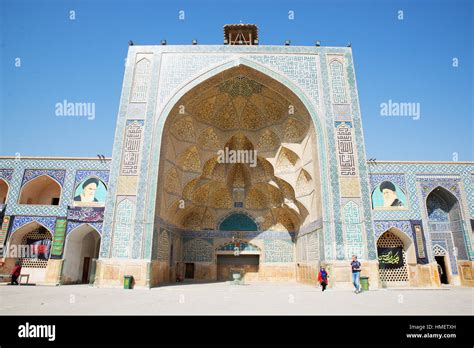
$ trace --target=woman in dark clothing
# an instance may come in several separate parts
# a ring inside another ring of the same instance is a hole
[[[325,291],[326,287],[328,283],[328,276],[327,272],[324,267],[320,267],[320,270],[318,274],[318,281],[321,285],[322,287],[322,291]]]

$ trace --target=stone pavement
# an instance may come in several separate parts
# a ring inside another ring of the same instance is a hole
[[[135,289],[131,290],[117,289],[95,288],[85,285],[73,285],[52,287],[48,286],[8,286],[3,283],[0,287],[0,315],[24,314],[28,315],[121,314],[180,314],[203,315],[207,314],[228,315],[260,314],[265,315],[312,315],[316,314],[333,315],[353,314],[358,315],[474,315],[474,288],[457,287],[438,289],[406,289],[374,290],[357,294],[347,290],[328,290],[324,293],[314,286],[297,283],[260,283],[248,285],[235,285],[222,283],[182,283],[149,289]]]

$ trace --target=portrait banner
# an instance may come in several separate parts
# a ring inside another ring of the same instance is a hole
[[[405,193],[398,185],[390,181],[385,181],[376,186],[372,193],[372,205],[374,209],[406,209],[407,201]]]
[[[103,182],[99,179],[95,177],[88,177],[80,182],[76,187],[74,193],[74,206],[93,206],[100,207],[105,205],[105,200],[107,192],[107,188]]]

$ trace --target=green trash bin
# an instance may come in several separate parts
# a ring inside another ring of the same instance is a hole
[[[129,275],[125,275],[124,278],[124,289],[132,289],[133,276]]]
[[[368,291],[369,289],[369,277],[363,276],[364,277],[360,277],[360,281],[361,289],[364,291]]]

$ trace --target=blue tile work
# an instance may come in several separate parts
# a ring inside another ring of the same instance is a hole
[[[7,169],[9,181],[9,190],[6,210],[5,214],[10,215],[66,217],[68,204],[73,201],[74,186],[77,171],[81,170],[104,171],[108,171],[109,167],[109,160],[99,160],[84,158],[82,159],[42,158],[34,159],[25,157],[20,159],[10,158],[0,158],[0,169]],[[22,184],[42,174],[52,175],[61,185],[62,189],[59,206],[41,205],[32,205],[18,204]]]
[[[12,180],[13,170],[14,169],[0,169],[0,179],[2,179],[6,181],[8,184]]]
[[[245,64],[289,86],[306,105],[316,123],[320,156],[320,166],[322,179],[323,221],[324,259],[344,259],[344,236],[342,226],[342,216],[337,169],[333,121],[335,116],[332,108],[329,78],[327,69],[326,54],[334,54],[343,57],[351,110],[355,129],[355,140],[361,185],[362,201],[361,207],[369,259],[375,259],[375,247],[371,221],[370,199],[362,129],[351,49],[343,47],[261,46],[200,46],[136,46],[130,47],[125,74],[114,148],[112,166],[112,184],[115,181],[122,151],[123,125],[126,119],[141,117],[145,119],[145,136],[144,143],[152,145],[143,148],[142,161],[137,197],[137,204],[132,253],[134,258],[149,258],[151,254],[156,193],[156,186],[149,187],[150,179],[154,185],[158,174],[158,159],[161,142],[161,134],[167,114],[171,108],[184,93],[211,76],[239,64]],[[146,111],[138,115],[127,111],[133,106],[128,104],[135,59],[137,53],[152,55],[152,73]],[[104,236],[101,254],[104,258],[110,254],[111,224],[113,218],[115,189],[112,185],[105,214]]]
[[[135,230],[133,245],[133,258],[150,258],[152,251],[153,232],[154,210],[150,215],[146,216],[146,201],[145,199],[149,185],[143,184],[149,181],[149,162],[151,146],[142,146],[141,168],[139,178],[139,183],[137,197],[141,197],[137,201],[137,210]],[[157,105],[158,90],[160,76],[159,71],[161,64],[162,57],[159,55],[155,55],[154,63],[152,67],[152,76],[150,82],[150,89],[146,112],[146,117],[143,144],[151,144],[153,134],[157,131],[151,121],[155,116]],[[158,176],[151,178],[152,183],[157,183]],[[145,223],[148,228],[144,228]]]
[[[292,82],[270,70],[265,67],[241,58],[238,62],[260,71],[286,85],[298,95],[309,111],[315,121],[318,136],[318,144],[319,148],[324,149],[325,145],[324,139],[325,135],[325,131],[321,124],[321,122],[317,116],[318,114],[312,103]],[[236,65],[233,61],[228,64],[222,66],[201,76],[188,84],[185,89],[174,95],[173,99],[169,102],[164,110],[158,118],[155,129],[162,131],[166,117],[171,109],[181,96],[201,82],[214,75]],[[152,142],[152,159],[147,162],[151,170],[146,177],[157,178],[158,174],[158,165],[161,142],[161,132],[155,130],[154,133],[156,137]],[[148,221],[153,221],[156,196],[156,186],[148,187],[146,216],[145,220],[147,225],[147,230],[146,235],[151,234],[153,229],[152,224]],[[327,194],[328,184],[328,180],[324,177],[327,175],[326,152],[322,151],[320,154],[320,162],[323,186],[322,186],[324,207],[329,207],[329,195]],[[331,209],[324,209],[323,214],[326,217],[324,221],[330,221],[328,214]],[[140,180],[139,187],[139,191],[145,183]],[[328,223],[326,227],[329,232],[331,224]],[[331,235],[327,239],[330,244]],[[143,187],[145,193],[147,189]]]
[[[305,93],[313,100],[316,105],[320,104],[318,81],[318,75],[317,66],[319,57],[316,55],[298,55],[290,58],[282,55],[273,55],[263,54],[261,55],[249,55],[249,59],[260,63],[268,67],[293,81],[296,85],[300,86]]]
[[[440,197],[436,195],[428,196],[427,202],[428,216],[429,221],[444,222],[449,222],[449,212],[448,214],[449,209],[446,202]]]
[[[133,255],[130,249],[132,239],[133,229],[134,225],[133,225],[136,207],[134,202],[126,198],[118,202],[115,218],[115,232],[113,238],[112,257],[123,258],[129,258]]]
[[[424,233],[428,233],[426,211],[423,201],[429,191],[437,185],[445,187],[459,199],[465,222],[474,216],[474,200],[472,184],[474,169],[472,164],[395,163],[383,162],[367,165],[353,61],[350,48],[280,46],[131,46],[128,54],[115,136],[112,161],[103,162],[85,159],[57,160],[43,159],[0,159],[0,176],[9,182],[10,192],[6,215],[49,217],[65,217],[67,213],[67,204],[71,202],[75,184],[89,175],[96,176],[108,182],[108,192],[104,217],[101,257],[111,257],[112,229],[117,201],[117,184],[122,156],[124,128],[129,120],[139,120],[144,123],[144,134],[137,194],[131,197],[134,205],[133,217],[127,219],[133,226],[129,240],[130,253],[123,257],[148,259],[156,255],[157,239],[153,236],[159,231],[155,227],[155,206],[162,132],[168,113],[181,96],[208,78],[237,65],[242,64],[259,71],[286,86],[296,94],[307,108],[315,123],[319,152],[323,214],[321,221],[322,233],[318,233],[320,240],[321,258],[330,260],[346,258],[345,251],[349,245],[355,246],[365,241],[369,260],[376,259],[375,241],[377,237],[372,221],[399,221],[422,220]],[[361,191],[361,197],[356,199],[360,211],[361,231],[347,234],[343,227],[345,221],[352,221],[353,215],[343,211],[340,194],[334,122],[342,116],[335,114],[333,102],[326,55],[338,55],[344,62],[347,85],[341,81],[341,86],[346,86],[348,94],[339,101],[348,101],[348,109],[351,116],[345,121],[352,122],[353,126]],[[63,189],[59,206],[29,206],[16,204],[21,184],[41,173],[48,173],[61,183]],[[371,191],[377,181],[384,177],[399,181],[401,187],[406,187],[408,209],[387,211],[371,209]],[[146,54],[152,64],[147,103],[129,103],[133,72],[137,52]],[[249,233],[238,238],[260,238],[265,240],[274,238],[295,239],[293,234],[262,231]],[[216,235],[214,231],[182,232],[188,238],[210,238],[223,237],[222,232]],[[470,241],[470,234],[464,229],[466,241]],[[237,236],[238,232],[228,232],[229,236]],[[110,178],[107,171],[111,167]],[[119,214],[114,218],[124,218]]]
[[[108,184],[109,178],[109,171],[107,170],[103,171],[93,170],[78,170],[76,173],[75,182],[75,186],[77,186],[83,179],[91,177],[96,177],[100,179],[106,185]]]
[[[474,261],[474,252],[471,241],[470,219],[474,216],[473,204],[474,198],[474,192],[472,182],[472,175],[474,168],[474,163],[461,163],[451,162],[447,163],[393,162],[379,162],[375,164],[370,164],[372,186],[381,178],[385,177],[395,181],[400,179],[400,175],[404,176],[407,198],[409,202],[408,209],[398,210],[373,210],[374,221],[401,220],[422,220],[422,226],[427,243],[427,252],[429,260],[433,260],[432,249],[433,242],[441,235],[430,230],[428,223],[428,214],[426,206],[426,199],[429,193],[438,186],[443,187],[454,195],[459,201],[463,221],[460,226],[462,233],[470,259]],[[448,244],[452,244],[452,236],[449,232],[442,240],[448,240]],[[454,257],[452,248],[448,250],[450,257]]]
[[[366,160],[365,144],[364,140],[358,94],[353,57],[350,51],[346,51],[344,55],[345,57],[347,74],[351,104],[351,108],[353,115],[353,120],[355,139],[355,143],[357,151],[358,165],[358,170],[360,182],[362,204],[361,208],[363,216],[364,225],[367,244],[367,258],[370,260],[376,260],[377,256],[376,251],[376,245],[373,236],[373,227],[371,223],[372,219],[368,171]]]
[[[429,195],[431,191],[439,186],[444,188],[450,192],[459,200],[461,200],[461,197],[459,188],[458,183],[461,179],[458,177],[454,177],[448,178],[444,177],[440,177],[436,175],[425,175],[417,177],[420,183],[421,187],[421,191],[423,200]]]
[[[86,223],[78,221],[68,221],[67,225],[66,234],[67,235],[75,229],[80,226],[84,225],[88,225],[94,228],[99,234],[100,236],[102,233],[102,222],[90,222]]]
[[[66,171],[64,170],[31,169],[25,169],[24,174],[21,186],[23,186],[28,182],[40,176],[45,175],[49,176],[50,177],[59,183],[62,187],[64,182],[65,176]]]
[[[469,203],[469,209],[465,213],[474,218],[474,210],[472,206],[474,199],[474,192],[470,174],[474,171],[474,164],[470,163],[414,163],[392,162],[377,162],[377,164],[370,164],[370,175],[376,174],[393,175],[390,173],[404,174],[406,180],[407,198],[409,201],[410,209],[397,211],[394,210],[388,211],[377,210],[372,212],[374,220],[395,219],[422,219],[424,207],[423,198],[428,194],[422,194],[419,188],[419,182],[430,182],[430,186],[435,187],[435,181],[433,181],[436,177],[441,178],[440,185],[447,179],[455,179],[459,182],[463,183],[465,194],[465,199],[461,195],[461,202],[466,199]]]
[[[10,230],[10,235],[20,228],[32,222],[36,222],[40,224],[46,228],[54,235],[55,229],[56,217],[38,216],[15,216],[12,223]]]
[[[197,238],[189,239],[183,237],[183,261],[194,262],[213,262],[214,252],[212,244],[212,239],[201,238]]]
[[[453,252],[452,251],[454,247],[453,243],[449,236],[445,236],[444,239],[441,235],[439,238],[433,239],[432,243],[433,247],[433,248],[437,245],[438,245],[447,252],[447,256],[449,257],[451,269],[453,275],[457,275],[458,273],[457,264],[456,259]]]
[[[374,220],[373,224],[374,226],[374,236],[376,241],[384,232],[393,227],[399,230],[405,234],[413,241],[411,225],[410,221],[396,220],[381,220],[383,221]]]
[[[405,192],[407,191],[406,188],[405,177],[403,173],[399,174],[371,174],[369,178],[370,182],[370,188],[371,192],[380,184],[384,181],[390,181],[394,183],[399,187]]]
[[[133,69],[135,65],[135,51],[129,50],[127,58],[118,113],[117,118],[114,140],[112,152],[112,159],[110,163],[110,175],[108,189],[108,193],[105,204],[103,230],[101,242],[100,253],[100,258],[107,258],[111,256],[111,246],[113,215],[115,211],[118,179],[122,157],[122,153],[124,134],[127,118],[127,112],[129,103],[133,73]],[[136,118],[137,114],[133,117],[129,118]],[[153,59],[151,64],[154,64]]]
[[[183,87],[185,83],[187,83],[190,77],[207,71],[211,67],[215,66],[233,57],[233,54],[199,54],[199,58],[191,54],[184,54],[164,53],[162,56],[162,63],[160,66],[160,73],[153,73],[154,78],[160,76],[160,86],[158,96],[158,103],[161,107],[167,101],[172,92]]]
[[[328,153],[329,175],[330,184],[332,191],[330,195],[331,202],[328,206],[332,208],[331,211],[332,215],[329,221],[334,221],[334,234],[329,235],[325,234],[325,260],[337,259],[339,260],[344,259],[344,239],[342,227],[342,218],[340,210],[340,203],[339,174],[337,154],[335,142],[335,135],[334,120],[332,110],[330,79],[327,65],[326,52],[322,52],[320,61],[321,71],[321,75],[323,86],[325,117],[325,123],[327,134],[327,142],[324,147],[319,147],[319,149],[323,148],[327,148]]]
[[[209,231],[205,230],[201,231],[184,231],[183,229],[182,234],[183,238],[200,238],[198,237],[207,238],[231,238],[233,237],[241,239],[288,239],[293,240],[296,233],[292,232],[268,231]]]
[[[254,245],[244,241],[237,241],[233,242],[230,242],[223,245],[222,245],[215,250],[218,251],[234,251],[236,247],[237,248],[241,251],[261,251],[259,250],[261,249]]]
[[[362,228],[360,216],[360,210],[359,206],[354,201],[350,201],[344,205],[343,211],[345,231],[345,258],[350,259],[352,255],[357,255],[361,259],[365,258],[364,246],[363,239]]]

